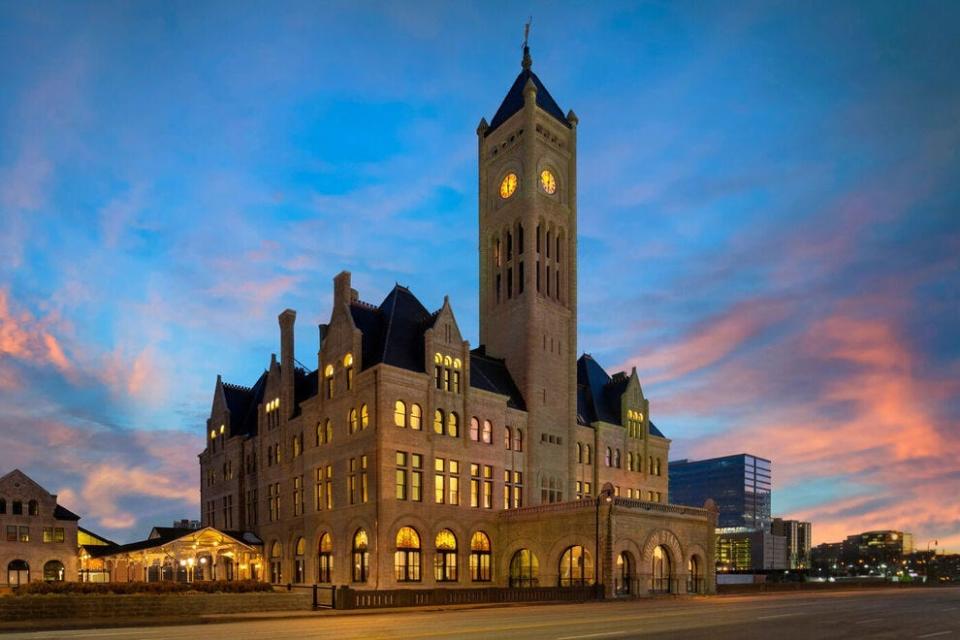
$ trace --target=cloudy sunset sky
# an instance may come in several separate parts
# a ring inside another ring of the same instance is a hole
[[[523,24],[531,13],[533,67],[560,105],[578,114],[580,345],[611,371],[637,366],[654,421],[672,441],[671,459],[748,452],[774,460],[774,513],[813,521],[815,543],[866,530],[896,527],[960,553],[960,20],[960,2],[934,2],[447,3],[0,2],[0,474],[18,466],[83,517],[80,524],[123,542],[145,536],[152,525],[199,515],[199,461],[216,376],[249,386],[279,350],[277,314],[287,306],[298,310],[297,359],[315,368],[319,323],[329,320],[333,275],[347,268],[362,298],[377,304],[398,281],[434,310],[447,294],[470,343],[477,343],[477,122],[492,116],[519,70]]]

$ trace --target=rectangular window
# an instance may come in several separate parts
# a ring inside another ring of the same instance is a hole
[[[470,482],[470,506],[474,508],[480,507],[481,495],[480,465],[476,464],[470,464],[470,473],[471,477]]]
[[[497,272],[496,277],[496,302],[499,303],[501,299],[501,274]]]
[[[6,540],[9,542],[15,542],[18,540],[17,527],[15,526],[8,525],[6,529]]]
[[[539,259],[536,263],[536,288],[537,292],[541,292],[541,275],[540,262]]]
[[[348,477],[348,502],[352,505],[356,503],[357,477],[356,479],[357,462],[357,458],[350,458],[349,463],[349,469],[350,473]]]
[[[294,516],[302,515],[304,510],[303,506],[303,476],[301,475],[294,478],[294,490],[293,494],[294,504]]]
[[[43,543],[53,543],[53,527],[43,527]]]
[[[461,375],[460,371],[456,370],[453,373],[453,389],[455,393],[460,393],[461,387]]]
[[[413,468],[411,476],[411,501],[422,502],[423,478],[423,455],[415,453],[411,455],[411,464]]]
[[[445,460],[442,458],[435,458],[435,502],[442,505],[445,501],[445,477],[444,473],[445,465]]]
[[[487,509],[493,509],[493,467],[489,465],[484,465],[483,470],[483,507]]]
[[[523,293],[524,289],[524,264],[522,261],[518,263],[518,295]]]
[[[326,506],[328,510],[333,508],[334,501],[333,500],[333,469],[332,465],[327,465],[326,470],[326,486],[325,490]]]
[[[513,271],[512,267],[508,267],[507,272],[507,297],[508,299],[512,298],[513,292],[513,281],[512,274],[513,276]]]
[[[399,467],[396,471],[396,490],[395,495],[397,500],[407,500],[407,470]]]
[[[26,543],[30,541],[30,536],[29,527],[25,526],[19,526],[19,542]]]
[[[448,504],[455,505],[459,505],[459,462],[451,459],[448,466],[450,475],[448,479]]]
[[[64,528],[60,527],[56,527],[54,530],[54,543],[63,543],[65,540]]]
[[[367,475],[368,463],[368,455],[362,455],[360,461],[361,470],[360,475],[360,483],[361,503],[367,503],[369,499],[368,474]]]

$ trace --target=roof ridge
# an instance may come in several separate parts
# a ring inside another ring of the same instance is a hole
[[[227,388],[252,392],[253,388],[238,384],[226,382],[222,382],[222,385]]]
[[[352,300],[350,304],[355,305],[360,307],[379,311],[379,307],[371,303],[362,300],[356,299],[358,300]]]
[[[387,319],[386,326],[384,331],[383,348],[380,358],[381,362],[385,362],[387,357],[387,350],[390,343],[390,333],[392,328],[394,316],[397,309],[397,302],[395,299],[394,302],[391,306],[390,314]],[[388,298],[401,286],[397,283],[394,288],[387,297]]]

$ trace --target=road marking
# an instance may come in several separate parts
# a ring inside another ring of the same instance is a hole
[[[952,630],[947,630],[943,631],[935,632],[923,635],[917,636],[917,638],[928,638],[952,634]]]
[[[597,638],[623,635],[628,632],[622,631],[615,631],[613,632],[608,632],[588,634],[583,635],[565,636],[557,638],[556,640],[576,640],[590,638]]]
[[[798,613],[787,613],[785,614],[774,615],[766,616],[762,616],[757,618],[757,620],[765,620],[781,618],[802,615]]]
[[[855,624],[866,624],[884,620],[881,618],[873,618],[871,619],[867,619],[856,622]]]

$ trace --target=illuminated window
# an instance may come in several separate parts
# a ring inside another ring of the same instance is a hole
[[[470,567],[471,579],[476,582],[488,582],[492,579],[491,574],[491,545],[489,537],[483,531],[476,531],[471,538]]]
[[[332,364],[328,364],[325,369],[324,378],[325,376],[326,390],[326,397],[329,399],[333,398],[334,390],[334,368]]]
[[[305,582],[305,563],[304,556],[306,548],[305,539],[302,537],[298,537],[295,548],[294,569],[294,582],[299,584]]]
[[[406,420],[407,416],[405,403],[400,400],[395,401],[394,419],[395,425],[399,427],[406,427]]]
[[[472,417],[470,423],[470,439],[474,441],[479,441],[480,435],[480,425],[479,421],[476,417]]]
[[[217,434],[215,430],[211,430],[210,435],[211,440],[213,440],[215,439]]]
[[[295,435],[292,439],[292,443],[293,457],[295,458],[300,456],[302,452],[302,435]]]
[[[282,544],[278,541],[274,541],[271,547],[270,560],[270,581],[274,584],[278,584],[282,583]]]
[[[505,449],[510,450],[512,449],[512,430],[510,426],[506,426],[504,434],[504,443]]]
[[[332,442],[333,436],[333,428],[332,421],[328,418],[325,422],[325,442],[328,443]]]
[[[453,437],[459,437],[459,426],[458,417],[455,412],[450,412],[447,419],[447,435]]]
[[[488,420],[483,421],[482,438],[482,442],[488,444],[492,444],[492,423]]]
[[[540,174],[540,185],[544,192],[550,195],[552,195],[556,193],[557,186],[556,179],[551,171],[544,169]]]
[[[356,409],[350,409],[348,416],[350,432],[353,433],[358,432],[359,428],[358,414]]]
[[[609,467],[612,466],[612,449],[607,446],[604,459],[605,466]]]
[[[453,532],[448,529],[442,529],[437,535],[435,541],[435,580],[439,582],[451,582],[457,580],[457,541]]]
[[[324,532],[321,536],[318,545],[317,574],[317,581],[320,583],[328,583],[332,582],[333,555],[332,542],[332,536],[328,533]]]
[[[219,430],[219,432],[221,435],[225,433],[225,425],[223,424],[221,424]]]
[[[368,539],[366,531],[362,528],[357,530],[353,538],[352,553],[353,562],[352,571],[352,578],[354,582],[366,582],[369,574],[369,562]]]
[[[361,419],[361,429],[365,429],[369,424],[369,412],[367,404],[362,404],[360,413]]]
[[[410,428],[416,430],[422,430],[422,407],[418,404],[415,403],[411,405],[410,412]]]
[[[560,586],[584,586],[593,584],[593,564],[591,556],[583,546],[578,545],[568,548],[562,555],[559,566],[559,580]]]
[[[518,452],[523,452],[523,433],[520,428],[516,428],[514,438],[514,445],[513,449]]]
[[[434,432],[439,435],[443,435],[444,431],[445,413],[440,409],[435,410],[434,423]]]
[[[420,582],[420,538],[417,532],[411,527],[402,527],[398,532],[396,538],[395,565],[395,579],[399,582]]]
[[[538,585],[539,579],[539,563],[536,555],[529,550],[524,548],[517,551],[511,559],[510,566],[509,585],[512,587],[534,587]]]

